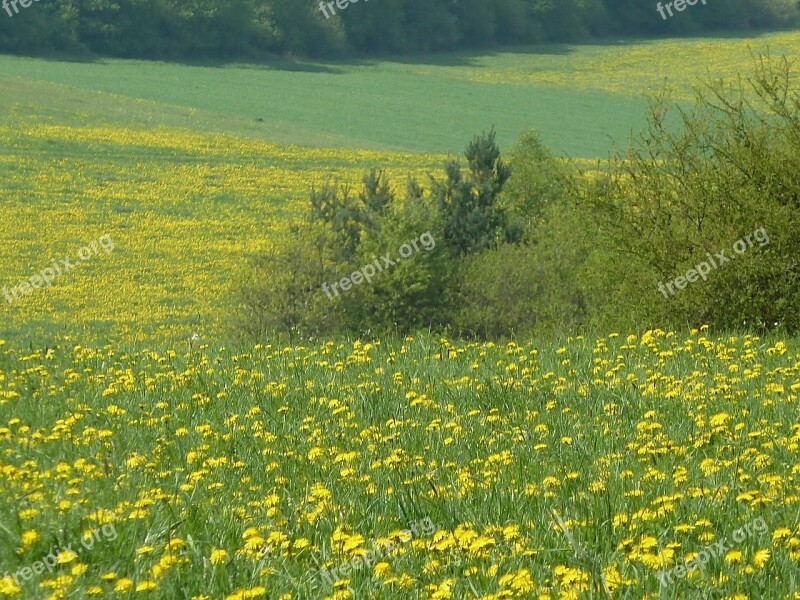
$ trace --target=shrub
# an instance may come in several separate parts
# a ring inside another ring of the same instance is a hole
[[[605,238],[607,302],[597,306],[596,319],[602,322],[619,322],[623,326],[672,326],[710,324],[725,327],[781,323],[796,329],[800,322],[800,265],[797,260],[800,254],[800,96],[786,59],[777,62],[762,58],[753,78],[730,85],[717,82],[698,92],[696,104],[691,112],[678,111],[680,125],[675,132],[670,123],[670,109],[658,98],[653,104],[647,131],[627,153],[614,157],[610,173],[592,184],[575,189],[575,199],[594,215]],[[658,290],[658,283],[675,278],[705,259],[706,253],[731,248],[734,242],[763,226],[769,235],[770,245],[747,252],[711,274],[706,282],[698,281],[667,299]]]
[[[378,332],[396,331],[402,333],[431,328],[438,329],[447,325],[451,318],[452,275],[454,264],[444,247],[441,223],[429,198],[414,197],[415,187],[411,184],[404,208],[387,215],[380,231],[368,232],[359,248],[357,264],[363,265],[373,262],[375,258],[387,254],[397,257],[400,246],[427,234],[414,253],[376,275],[372,283],[355,288],[342,303],[352,330]],[[433,246],[430,250],[425,248],[425,242]]]
[[[569,331],[581,325],[585,318],[584,270],[590,244],[583,235],[582,215],[560,198],[543,209],[540,217],[526,235],[532,239],[531,243],[505,244],[466,259],[460,273],[458,311],[457,323],[462,333],[487,339],[533,335],[551,335]]]
[[[512,239],[523,239],[529,243],[540,234],[534,232],[542,224],[546,209],[564,200],[565,194],[565,179],[571,176],[570,172],[556,160],[544,145],[535,131],[529,131],[522,134],[518,143],[509,151],[509,159],[512,166],[511,174],[500,196],[499,203],[507,216],[509,230],[513,231]]]
[[[289,338],[319,336],[336,332],[342,329],[341,317],[336,306],[321,289],[322,284],[338,279],[347,268],[340,257],[337,238],[327,227],[320,223],[306,222],[290,227],[290,235],[280,250],[272,249],[253,258],[238,287],[237,309],[234,319],[234,327],[248,337],[263,338],[270,334],[282,334]]]

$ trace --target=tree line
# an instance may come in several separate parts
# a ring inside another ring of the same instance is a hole
[[[659,16],[654,3],[637,0],[416,0],[364,0],[326,18],[318,0],[41,0],[26,10],[0,12],[0,52],[27,54],[67,53],[157,59],[224,58],[256,58],[273,55],[324,58],[361,55],[413,53],[545,42],[570,42],[614,36],[669,35],[796,26],[800,21],[800,1],[791,0],[712,0],[665,21]]]

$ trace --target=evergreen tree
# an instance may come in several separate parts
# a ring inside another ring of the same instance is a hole
[[[433,195],[436,199],[444,230],[444,241],[454,254],[466,255],[481,251],[491,246],[502,237],[506,221],[502,209],[496,204],[497,197],[510,175],[510,169],[502,160],[495,139],[494,128],[489,133],[476,136],[466,149],[465,154],[469,168],[466,176],[462,171],[460,162],[448,160],[445,164],[445,181],[433,182]]]

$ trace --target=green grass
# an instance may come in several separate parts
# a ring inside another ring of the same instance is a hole
[[[24,85],[37,80],[156,102],[173,112],[177,109],[194,108],[206,112],[206,127],[215,130],[214,117],[243,130],[246,122],[251,135],[260,129],[277,141],[385,149],[460,152],[474,133],[496,126],[502,145],[512,144],[521,131],[535,127],[557,152],[578,156],[606,157],[610,138],[624,139],[630,130],[642,124],[645,106],[643,100],[594,91],[579,91],[547,86],[525,86],[446,79],[406,72],[395,65],[340,67],[331,72],[309,73],[250,67],[202,67],[130,61],[107,61],[96,63],[70,63],[5,57],[0,60],[0,84],[6,89],[5,102],[34,99]],[[36,99],[55,107],[64,88],[54,87]],[[97,95],[86,97],[84,109],[90,109],[93,102],[114,102],[118,99]],[[19,75],[23,81],[13,80],[8,75]],[[149,105],[155,113],[162,107]]]
[[[57,590],[67,598],[86,599],[93,588],[111,598],[332,599],[319,567],[338,568],[360,550],[373,550],[378,539],[427,518],[432,526],[382,558],[389,572],[363,567],[338,586],[353,593],[333,598],[536,598],[604,598],[603,579],[617,598],[708,598],[712,588],[725,597],[788,599],[797,591],[798,530],[798,344],[748,336],[663,335],[574,339],[551,345],[443,344],[432,336],[367,344],[339,342],[291,348],[266,345],[242,351],[205,346],[164,351],[64,347],[22,354],[0,348],[0,507],[0,573],[28,568],[52,549],[78,543],[83,534],[107,526],[99,541],[49,574],[35,575],[14,598],[38,600]],[[721,539],[740,555],[715,556],[703,569],[660,590],[657,575],[662,566],[673,567]],[[736,530],[763,518],[757,532],[734,542]],[[210,561],[215,548],[228,553],[218,565]],[[262,585],[263,595],[230,594]],[[453,596],[432,594],[440,587],[452,587]],[[153,585],[147,595],[126,591]]]
[[[623,140],[643,123],[645,103],[642,99],[596,91],[583,91],[540,85],[519,85],[508,83],[487,83],[416,73],[413,66],[385,63],[368,66],[335,65],[322,72],[295,72],[267,66],[204,67],[117,60],[88,63],[77,63],[1,57],[0,62],[0,84],[5,90],[2,100],[6,108],[18,102],[60,107],[63,87],[34,86],[37,81],[67,85],[76,90],[99,91],[105,94],[84,94],[82,101],[73,96],[73,105],[92,113],[96,104],[117,104],[120,100],[107,94],[158,102],[148,105],[134,104],[134,110],[167,111],[166,117],[173,121],[183,108],[203,111],[207,129],[231,128],[257,135],[259,130],[277,141],[383,149],[459,152],[474,133],[496,126],[499,141],[505,148],[514,142],[521,131],[531,128],[539,129],[545,142],[558,153],[586,157],[606,157],[612,139]],[[100,106],[100,114],[109,108]]]
[[[624,145],[630,132],[642,128],[646,106],[643,96],[671,86],[677,99],[689,99],[691,86],[710,76],[731,76],[751,70],[753,53],[766,50],[796,58],[800,44],[800,31],[736,37],[622,41],[604,44],[539,46],[494,52],[421,56],[394,61],[314,62],[275,61],[257,65],[189,65],[119,60],[73,62],[0,56],[0,117],[11,118],[15,105],[18,113],[86,114],[89,119],[188,126],[302,144],[434,152],[459,152],[474,133],[495,125],[503,148],[514,142],[521,131],[535,127],[556,153],[579,157],[606,158],[613,140]]]

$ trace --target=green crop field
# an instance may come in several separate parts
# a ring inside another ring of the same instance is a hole
[[[128,120],[138,117],[147,124],[160,122],[267,137],[277,142],[433,152],[458,152],[477,129],[496,126],[500,145],[508,147],[524,129],[536,128],[554,151],[575,157],[606,158],[613,140],[623,144],[629,133],[643,125],[646,105],[643,95],[671,85],[677,98],[687,99],[689,87],[708,75],[731,75],[749,69],[752,49],[796,55],[800,42],[798,33],[742,38],[633,41],[607,45],[558,45],[482,54],[461,53],[396,62],[375,60],[341,63],[299,63],[277,62],[254,65],[197,66],[118,60],[78,62],[0,57],[0,115],[48,114],[67,119],[77,111],[96,122],[105,118]],[[133,115],[127,115],[130,99],[152,101],[146,104],[132,103]],[[198,111],[193,120],[180,109]]]
[[[286,70],[273,66],[201,67],[121,61],[82,64],[5,58],[0,61],[0,75],[10,102],[57,99],[63,88],[51,87],[44,97],[28,94],[30,82],[42,81],[70,86],[72,90],[101,91],[103,96],[85,94],[86,108],[99,101],[114,102],[115,96],[155,101],[154,113],[162,106],[198,109],[223,120],[237,119],[252,126],[256,119],[267,138],[276,128],[284,141],[304,143],[325,142],[353,147],[418,151],[459,151],[480,123],[483,130],[495,125],[505,146],[513,142],[520,130],[539,126],[546,141],[558,151],[577,156],[603,157],[607,154],[610,138],[624,138],[629,130],[640,125],[646,104],[641,99],[598,91],[579,91],[545,85],[473,81],[418,71],[412,66],[388,63],[373,65],[333,66],[309,72]]]

